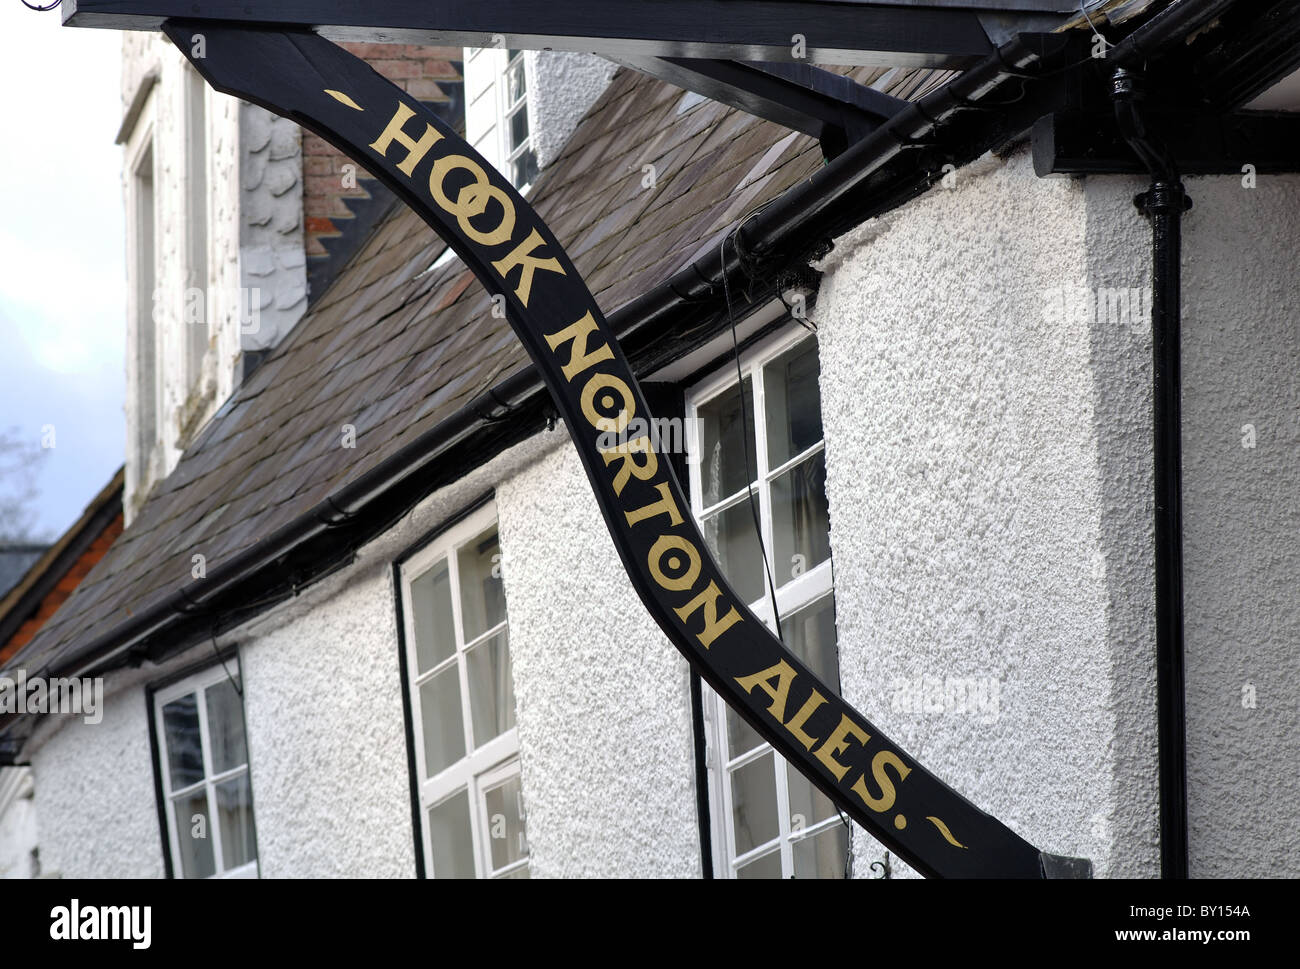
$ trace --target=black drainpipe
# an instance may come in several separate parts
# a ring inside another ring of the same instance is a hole
[[[1150,189],[1134,197],[1135,205],[1152,222],[1152,305],[1154,457],[1157,703],[1162,878],[1187,879],[1188,857],[1183,616],[1181,428],[1181,217],[1191,205],[1172,158],[1146,127],[1141,105],[1145,95],[1143,74],[1134,69],[1119,68],[1113,76],[1112,93],[1119,130],[1151,173]]]

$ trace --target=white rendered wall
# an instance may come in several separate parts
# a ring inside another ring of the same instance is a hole
[[[39,861],[32,853],[38,849],[38,840],[32,771],[29,767],[0,767],[0,879],[18,879],[27,878],[39,873]]]
[[[569,436],[561,428],[545,437],[559,438],[559,449],[500,485],[497,496],[501,528],[502,568],[509,617],[523,786],[533,877],[699,877],[702,866],[696,808],[688,666],[646,611],[627,578]]]
[[[391,571],[380,561],[363,561],[338,581],[331,581],[270,619],[264,632],[256,627],[240,635],[251,775],[261,877],[413,877],[415,873],[407,763]]]
[[[1139,331],[1051,317],[1044,291],[1057,284],[1107,285],[1113,271],[1134,287],[1147,285],[1144,225],[1132,214],[1130,180],[1101,183],[1036,179],[1023,151],[1005,163],[989,158],[958,173],[953,188],[936,190],[837,243],[816,306],[843,695],[941,778],[1043,850],[1092,858],[1099,876],[1154,874],[1156,860],[1154,662],[1150,625],[1149,344]],[[863,835],[856,844],[858,876],[882,850]],[[991,684],[998,700],[971,704],[964,683]],[[906,686],[920,683],[921,703],[908,703]]]
[[[106,679],[102,722],[87,725],[81,717],[67,716],[42,724],[23,752],[33,765],[42,873],[72,878],[156,878],[164,874],[144,685],[161,671],[124,670]]]
[[[547,51],[531,51],[526,54],[529,84],[528,103],[534,150],[537,156],[539,169],[544,170],[559,154],[586,112],[603,92],[617,69],[617,64],[593,54]]]
[[[1296,253],[1300,251],[1300,177],[1259,176],[1255,189],[1244,188],[1240,177],[1192,178],[1186,184],[1195,206],[1184,218],[1183,406],[1184,410],[1184,537],[1190,869],[1193,877],[1295,877],[1300,874],[1300,624],[1300,330],[1300,286],[1296,273]],[[1254,448],[1250,442],[1245,425],[1254,425]]]

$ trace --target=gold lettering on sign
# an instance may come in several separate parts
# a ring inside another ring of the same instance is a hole
[[[785,708],[790,686],[796,676],[794,669],[782,659],[776,665],[749,676],[735,678],[747,694],[758,688],[767,694],[773,701],[767,710],[780,722],[784,723]],[[777,686],[771,685],[774,679]]]
[[[663,482],[656,485],[656,489],[660,496],[660,500],[629,512],[624,512],[626,518],[629,525],[634,525],[641,521],[665,514],[669,516],[672,525],[676,526],[682,523],[683,519],[676,505],[667,482]]]
[[[648,555],[648,564],[653,578],[661,587],[674,591],[685,591],[690,589],[699,576],[701,564],[700,556],[694,544],[682,537],[674,535],[661,535],[652,546]],[[670,570],[684,569],[676,579],[663,572],[664,556],[669,556],[667,563]],[[686,562],[682,561],[679,555],[669,554],[679,552],[686,557]]]
[[[885,771],[885,767],[892,767],[897,773],[900,784],[910,774],[910,770],[894,752],[886,750],[877,752],[872,761],[871,773],[881,792],[878,796],[870,794],[867,789],[865,773],[852,785],[852,789],[870,809],[878,813],[882,813],[890,809],[894,804],[896,793],[893,783]]]
[[[847,714],[842,714],[841,722],[813,754],[825,765],[838,780],[841,780],[850,768],[836,760],[836,755],[844,753],[848,749],[850,736],[865,746],[871,737],[850,720]]]
[[[619,444],[617,448],[611,450],[601,449],[600,453],[607,467],[614,461],[622,462],[613,480],[613,486],[616,496],[619,496],[631,477],[635,476],[638,480],[647,481],[654,477],[658,469],[657,457],[649,437],[643,436]],[[633,455],[644,454],[644,462],[638,462]]]
[[[404,132],[404,124],[415,114],[414,110],[399,101],[396,112],[381,135],[369,147],[378,152],[381,157],[386,157],[389,146],[395,141],[401,146],[407,149],[408,154],[406,159],[396,167],[410,178],[416,166],[436,143],[444,137],[430,124],[426,123],[426,130],[418,142]]]
[[[716,638],[737,622],[742,621],[742,617],[734,605],[721,620],[718,619],[717,600],[721,596],[721,591],[714,581],[710,580],[706,588],[683,606],[675,609],[675,613],[684,621],[702,606],[706,627],[696,636],[707,649]]]
[[[461,229],[469,238],[483,246],[496,246],[510,239],[515,226],[515,211],[513,203],[507,193],[498,186],[491,184],[485,171],[478,163],[463,155],[445,155],[435,162],[429,175],[429,190],[435,202],[456,219]],[[491,232],[483,232],[474,227],[470,220],[486,212],[489,201],[496,201],[501,209],[501,220]],[[467,171],[474,177],[474,181],[461,187],[453,203],[443,191],[447,173],[458,169]]]
[[[589,378],[580,395],[581,410],[591,425],[598,430],[607,433],[620,433],[625,430],[629,422],[636,413],[636,403],[629,385],[619,377],[612,374],[597,372]],[[617,404],[619,408],[617,419],[602,415],[595,409],[598,402],[604,410],[609,411]],[[614,392],[622,399],[615,401]],[[598,401],[596,395],[605,390]]]
[[[803,729],[804,724],[818,708],[826,703],[826,698],[814,689],[808,699],[790,721],[784,725],[806,749],[811,750],[817,739],[806,734]]]
[[[532,255],[533,250],[545,243],[537,229],[533,228],[528,237],[506,256],[492,264],[504,280],[515,266],[522,267],[519,283],[516,288],[516,295],[526,308],[528,304],[534,271],[540,269],[565,275],[563,268],[557,259],[553,257],[538,258]]]
[[[591,336],[597,329],[597,324],[589,310],[582,318],[569,326],[555,333],[543,336],[552,350],[556,351],[560,344],[569,342],[573,344],[570,350],[569,362],[562,365],[561,370],[566,379],[571,382],[574,376],[598,362],[613,359],[614,355],[610,346],[604,342],[594,350],[589,350]],[[581,350],[579,350],[579,338],[581,342]]]

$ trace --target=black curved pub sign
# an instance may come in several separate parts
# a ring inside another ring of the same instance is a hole
[[[677,648],[731,707],[846,813],[917,870],[931,877],[1040,877],[1086,870],[1086,864],[1046,855],[938,780],[816,677],[740,600],[713,561],[668,461],[646,436],[601,449],[635,418],[650,419],[646,401],[610,327],[583,280],[547,226],[504,178],[440,119],[349,52],[314,34],[172,21],[162,28],[182,52],[203,51],[192,63],[214,88],[263,106],[319,134],[374,173],[444,238],[488,289],[505,295],[508,319],[540,372],[569,430],[628,575],[650,613]]]

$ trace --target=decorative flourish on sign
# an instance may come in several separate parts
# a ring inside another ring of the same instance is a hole
[[[349,107],[359,111],[364,111],[364,109],[345,93],[335,90],[329,89],[325,89],[325,93]]]
[[[934,824],[946,841],[959,848],[965,849],[967,847],[960,843],[953,835],[946,824],[938,818],[933,816],[925,818],[933,824]]]

